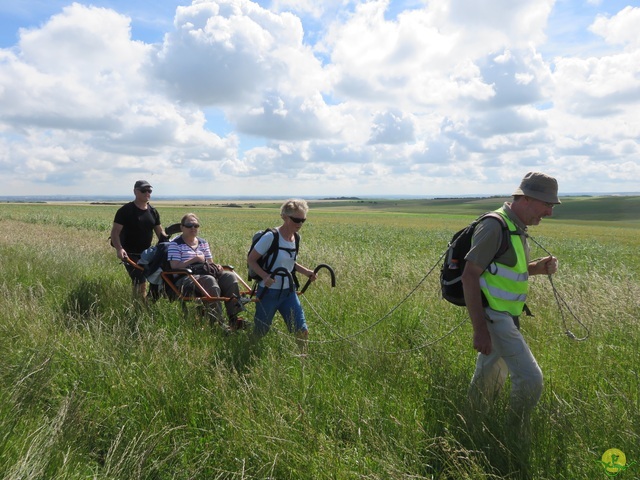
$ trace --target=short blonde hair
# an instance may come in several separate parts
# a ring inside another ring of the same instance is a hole
[[[188,220],[186,219],[193,218],[194,220],[196,221],[194,222],[199,224],[200,222],[197,216],[193,213],[186,213],[182,218],[180,224],[183,225]]]
[[[306,201],[302,199],[288,199],[281,207],[281,217],[294,215],[297,211],[302,211],[306,215],[309,209],[308,205]]]

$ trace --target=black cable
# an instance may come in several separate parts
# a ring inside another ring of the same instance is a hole
[[[547,276],[551,285],[561,318],[567,337],[575,341],[584,341],[590,336],[590,332],[583,322],[581,322],[571,309],[568,304],[560,294],[553,281],[551,273],[547,275]],[[569,330],[562,306],[564,306],[571,315],[575,321],[579,324],[586,333],[587,334],[583,337],[578,338],[574,333]],[[525,233],[526,237],[530,239],[541,249],[550,256],[554,256],[550,252],[537,241],[527,233]]]

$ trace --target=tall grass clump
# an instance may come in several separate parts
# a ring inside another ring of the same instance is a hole
[[[0,477],[13,479],[88,478],[104,479],[299,478],[516,479],[524,476],[506,439],[507,390],[498,400],[491,415],[480,426],[467,407],[466,392],[475,361],[466,311],[439,299],[438,262],[452,233],[475,217],[475,207],[448,201],[442,208],[374,203],[312,208],[304,227],[299,261],[309,267],[326,262],[336,271],[337,288],[331,289],[326,271],[302,298],[310,330],[309,354],[301,357],[294,339],[277,318],[269,335],[256,344],[245,331],[225,336],[199,317],[197,307],[161,299],[144,307],[132,301],[129,279],[106,240],[116,207],[100,205],[4,205],[0,218],[4,227],[0,233]],[[532,479],[606,478],[600,460],[606,449],[619,448],[630,462],[640,460],[639,302],[638,221],[589,219],[573,206],[576,217],[545,221],[531,231],[537,241],[561,260],[552,284],[547,277],[532,278],[529,305],[536,317],[523,318],[522,330],[545,374],[545,390],[532,419],[533,444],[527,469]],[[233,265],[244,277],[249,239],[256,230],[280,224],[277,204],[249,208],[168,204],[158,206],[166,226],[191,210],[199,215],[202,235],[211,243],[216,261]],[[637,475],[640,467],[632,464],[624,474]],[[533,256],[547,255],[543,249],[533,244]],[[251,321],[253,305],[244,314]]]

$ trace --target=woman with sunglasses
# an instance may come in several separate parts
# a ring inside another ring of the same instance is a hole
[[[296,272],[308,278],[312,281],[316,281],[316,273],[298,263],[297,258],[296,238],[306,219],[308,211],[308,206],[306,201],[298,199],[289,199],[281,207],[281,217],[284,223],[277,228],[278,246],[275,262],[270,272],[265,271],[258,263],[261,257],[268,252],[274,239],[274,232],[268,232],[263,235],[248,255],[248,265],[262,279],[258,284],[257,297],[261,299],[256,305],[254,321],[254,336],[259,338],[265,335],[269,330],[276,312],[280,312],[290,332],[295,334],[298,344],[303,352],[307,347],[308,329],[304,313],[294,287],[289,284],[290,276],[281,274],[271,274],[279,269],[283,268],[292,274]]]
[[[207,241],[197,235],[200,224],[198,217],[191,212],[183,216],[180,226],[182,234],[170,242],[168,249],[168,259],[172,269],[190,269],[194,271],[193,276],[209,295],[216,297],[222,296],[235,299],[225,302],[228,319],[229,327],[225,324],[220,302],[206,302],[207,312],[212,325],[218,324],[226,330],[235,329],[241,326],[237,315],[242,308],[238,300],[240,296],[236,275],[232,272],[224,271],[221,265],[214,264],[211,251]],[[190,276],[182,276],[174,283],[186,295],[198,295],[198,290]],[[207,273],[198,273],[204,271],[203,264],[208,264]]]

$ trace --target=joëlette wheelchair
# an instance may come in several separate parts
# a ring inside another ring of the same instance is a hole
[[[222,264],[223,270],[234,274],[240,289],[240,295],[232,297],[218,296],[212,296],[198,279],[198,275],[191,268],[181,269],[172,269],[167,257],[168,241],[162,241],[141,253],[140,259],[137,263],[127,256],[122,262],[138,270],[142,271],[149,284],[149,296],[154,302],[164,297],[171,301],[180,301],[186,316],[187,312],[187,302],[193,302],[204,308],[212,302],[238,302],[239,310],[244,310],[247,303],[258,301],[251,294],[251,288],[235,270],[232,266]],[[170,238],[180,232],[180,224],[173,224],[164,230]],[[229,326],[231,330],[247,328],[247,322],[239,317],[237,322]],[[181,278],[189,278],[189,289],[182,288],[177,284]]]
[[[222,265],[223,269],[234,274],[241,289],[239,298],[210,295],[197,279],[195,275],[191,269],[172,269],[167,258],[167,247],[169,242],[159,242],[155,246],[142,253],[141,258],[137,263],[127,257],[123,262],[134,268],[141,270],[150,285],[150,296],[154,301],[164,296],[171,301],[177,300],[182,302],[183,310],[187,314],[187,307],[186,302],[194,302],[205,305],[211,302],[225,302],[236,300],[244,311],[246,304],[261,301],[256,295],[258,283],[257,280],[252,287],[236,272],[233,266],[227,265]],[[289,278],[289,286],[291,290],[300,288],[296,277],[283,268],[279,268],[272,272],[271,276],[281,275]],[[331,287],[335,287],[336,281],[334,270],[328,264],[318,264],[313,273],[317,273],[324,268],[330,273]],[[193,287],[189,291],[185,291],[175,284],[183,277],[188,277]],[[165,231],[170,238],[180,232],[180,223],[168,226]],[[232,327],[233,330],[247,328],[248,322],[242,319],[238,324]],[[311,283],[310,278],[302,288],[297,291],[298,296],[304,294]],[[153,257],[152,261],[145,258],[148,251],[148,257]],[[268,289],[263,289],[262,296]]]

